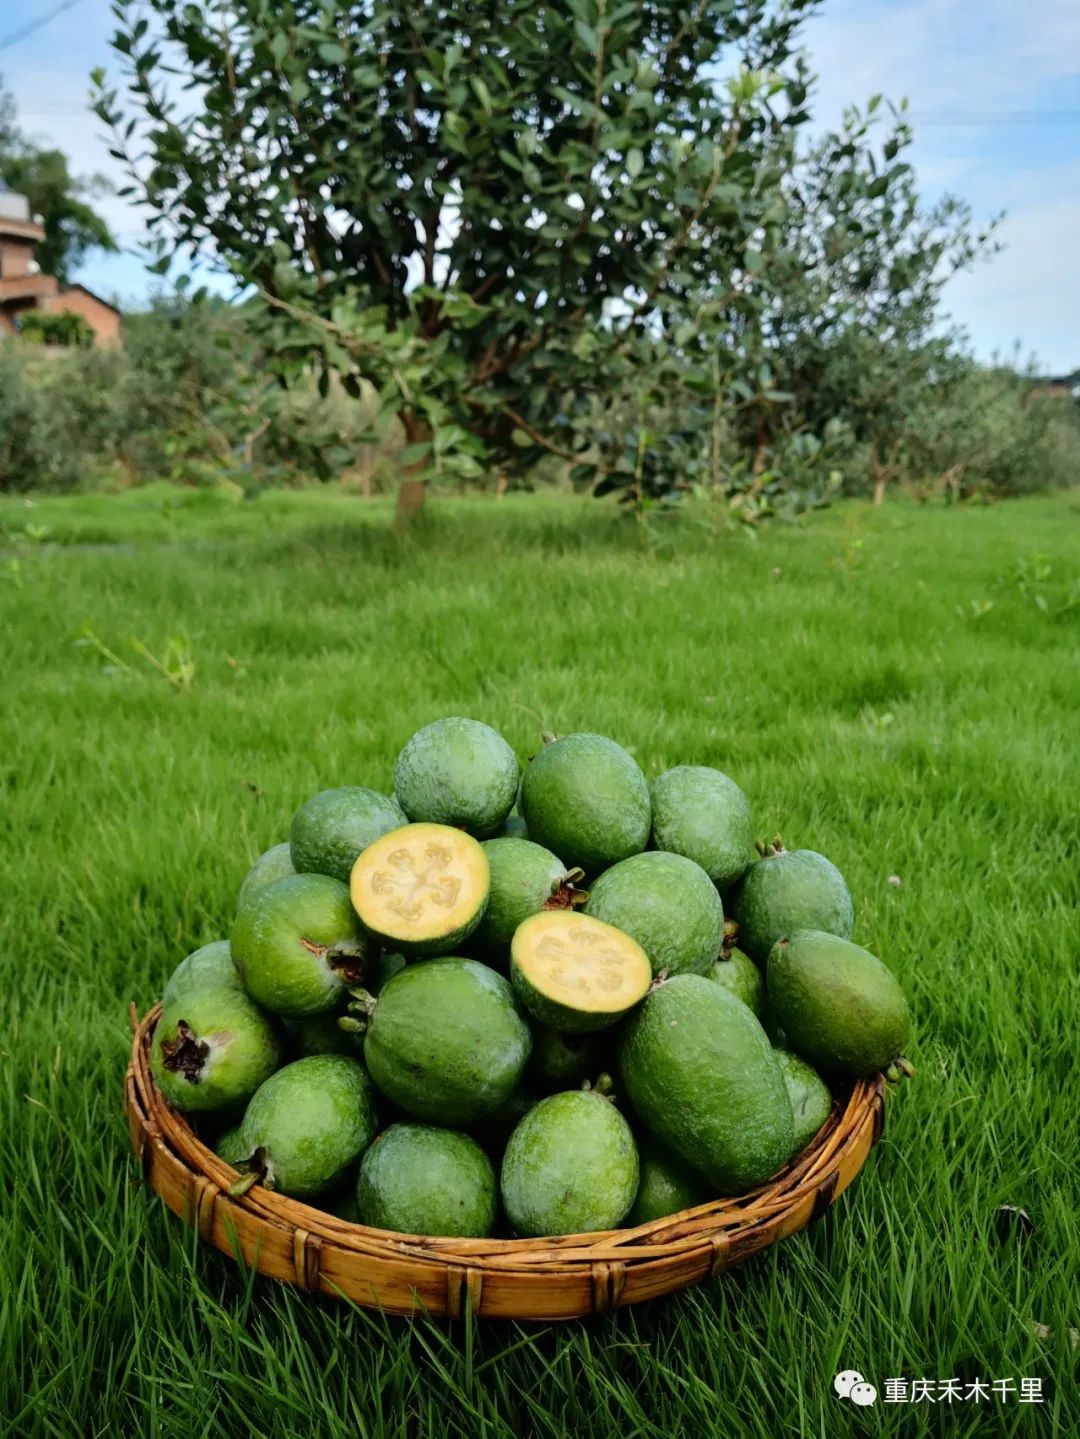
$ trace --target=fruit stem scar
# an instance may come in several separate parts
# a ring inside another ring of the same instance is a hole
[[[178,1023],[176,1036],[170,1040],[163,1040],[161,1047],[163,1067],[170,1072],[179,1074],[190,1083],[195,1084],[200,1082],[209,1048],[207,1043],[199,1039],[182,1018]]]

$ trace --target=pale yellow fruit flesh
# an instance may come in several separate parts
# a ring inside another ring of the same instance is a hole
[[[513,938],[513,960],[525,979],[548,1000],[585,1014],[622,1013],[646,995],[652,979],[652,968],[646,953],[631,937],[607,923],[571,910],[550,910],[531,916],[520,925]]]
[[[353,906],[362,923],[373,932],[413,943],[437,938],[469,924],[485,901],[491,879],[487,858],[478,841],[459,830],[438,824],[420,823],[408,825],[383,835],[359,855],[351,871],[350,889]]]

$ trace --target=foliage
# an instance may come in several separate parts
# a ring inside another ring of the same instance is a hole
[[[781,212],[777,206],[808,92],[798,28],[816,0],[702,0],[691,9],[648,0],[575,0],[555,7],[518,0],[481,10],[397,0],[333,7],[307,0],[269,11],[259,0],[118,2],[114,48],[121,57],[127,94],[98,74],[98,114],[114,128],[116,153],[128,162],[131,192],[149,205],[162,267],[185,247],[215,255],[241,283],[256,286],[269,305],[277,364],[305,368],[314,355],[356,394],[365,380],[378,392],[377,434],[397,416],[410,440],[403,461],[475,479],[489,466],[517,472],[534,464],[540,447],[567,457],[593,452],[592,473],[634,481],[621,446],[608,458],[596,453],[587,426],[592,397],[627,387],[654,337],[697,331],[702,291],[715,289],[714,310],[737,303],[742,277],[757,268]],[[180,101],[165,83],[174,64],[191,78]]]
[[[102,175],[80,178],[71,175],[66,157],[58,149],[39,146],[20,132],[11,98],[0,88],[0,179],[8,188],[29,198],[31,214],[40,215],[46,237],[36,246],[35,257],[43,273],[54,275],[63,283],[68,283],[89,250],[97,248],[112,252],[118,248],[107,223],[93,207],[92,200],[109,187]]]
[[[22,314],[19,320],[19,332],[25,338],[42,344],[84,348],[94,345],[94,331],[84,317],[74,312],[54,313],[38,310],[31,310]]]

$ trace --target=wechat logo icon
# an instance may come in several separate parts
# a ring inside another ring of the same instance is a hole
[[[853,1370],[845,1370],[836,1375],[833,1382],[836,1394],[841,1398],[846,1398],[859,1407],[865,1407],[875,1404],[877,1397],[877,1389],[866,1381],[860,1372]]]

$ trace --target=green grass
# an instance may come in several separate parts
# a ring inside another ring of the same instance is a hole
[[[0,1413],[16,1436],[394,1436],[401,1439],[736,1436],[1076,1435],[1080,1313],[1077,895],[1078,503],[1068,496],[967,511],[842,505],[799,529],[772,527],[755,542],[695,514],[648,538],[600,504],[531,498],[439,504],[413,538],[393,538],[385,509],[315,493],[234,504],[214,497],[167,509],[161,495],[0,505],[0,603],[5,675],[0,762],[4,821],[0,1162]],[[887,1134],[854,1187],[818,1225],[727,1276],[673,1299],[594,1322],[547,1327],[395,1320],[310,1298],[245,1274],[194,1239],[138,1182],[120,1111],[129,999],[147,1008],[179,957],[228,929],[236,889],[252,855],[282,837],[294,807],[319,786],[388,783],[397,747],[423,721],[455,711],[489,720],[527,757],[543,728],[604,730],[630,746],[650,775],[678,761],[718,764],[751,793],[760,832],[824,850],[846,872],[857,906],[856,936],[896,968],[915,1008],[917,1078],[891,1097]],[[849,1366],[870,1377],[1043,1378],[1047,1402],[847,1407],[832,1397],[831,1376]],[[1034,1234],[996,1233],[995,1210],[1008,1203],[1030,1212]],[[133,637],[176,674],[175,684],[129,643]]]

